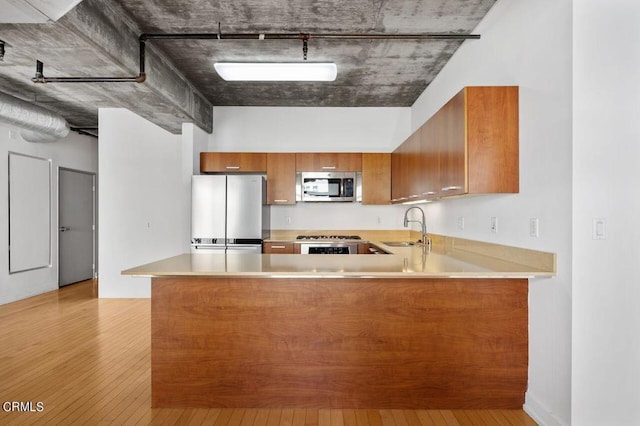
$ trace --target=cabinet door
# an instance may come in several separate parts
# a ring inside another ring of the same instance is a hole
[[[200,172],[257,172],[262,173],[266,172],[266,154],[262,153],[254,153],[202,152],[200,155]]]
[[[438,138],[440,145],[440,190],[443,197],[467,193],[468,184],[467,179],[467,157],[465,127],[465,93],[463,89],[445,105],[441,108],[435,116]]]
[[[415,201],[423,198],[422,195],[424,184],[423,179],[423,168],[421,152],[421,140],[422,128],[418,128],[409,138],[406,142],[407,167],[406,188],[406,195],[409,201]]]
[[[333,171],[358,172],[362,170],[362,159],[361,154],[357,153],[298,153],[296,156],[296,170],[300,172],[319,171]]]
[[[370,254],[369,249],[371,245],[368,243],[358,243],[357,248],[357,254]]]
[[[393,151],[391,155],[391,195],[393,203],[400,203],[408,200],[408,157],[408,146],[405,142]]]
[[[436,120],[432,118],[425,123],[422,128],[420,149],[421,165],[420,179],[422,183],[421,196],[428,200],[437,199],[440,194],[440,173],[439,138]]]
[[[519,193],[519,160],[518,87],[512,86],[500,86],[498,87],[470,87],[466,88],[468,163],[468,193]]]
[[[362,153],[362,204],[376,204],[381,205],[390,204],[391,194],[391,153]]]
[[[292,153],[267,153],[267,203],[276,205],[281,204],[287,204],[291,205],[296,203],[296,173],[295,166],[296,154]]]
[[[295,245],[296,244],[292,243],[269,242],[263,244],[263,253],[270,254],[295,254]]]

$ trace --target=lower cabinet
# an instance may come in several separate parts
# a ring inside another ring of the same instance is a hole
[[[300,254],[300,247],[298,244],[285,242],[269,242],[263,244],[263,253],[268,254]]]

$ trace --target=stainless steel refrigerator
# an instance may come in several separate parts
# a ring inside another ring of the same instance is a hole
[[[266,202],[266,181],[263,175],[193,175],[192,180],[192,200],[191,253],[261,253],[263,240],[270,236],[270,208]]]

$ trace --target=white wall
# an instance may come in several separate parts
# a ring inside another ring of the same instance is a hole
[[[186,241],[190,241],[192,235],[191,230],[191,179],[192,175],[200,174],[200,153],[208,151],[209,134],[192,123],[183,123],[182,128],[181,150],[182,158],[182,184],[183,190],[181,202],[184,207],[185,220],[182,232]]]
[[[97,142],[95,138],[79,135],[73,132],[63,139],[56,142],[40,143],[33,143],[25,142],[20,136],[19,129],[0,123],[0,197],[2,207],[0,211],[0,305],[53,290],[58,289],[58,168],[62,167],[95,173],[98,171]],[[9,228],[7,203],[8,197],[8,157],[10,152],[34,156],[51,160],[52,169],[51,190],[51,267],[17,273],[9,275],[8,252],[9,239],[8,232]]]
[[[271,228],[279,230],[379,230],[402,229],[404,212],[407,207],[398,205],[388,206],[362,205],[358,203],[297,203],[296,205],[276,206],[271,206]],[[420,228],[416,225],[410,229],[418,230]]]
[[[125,276],[120,275],[122,270],[185,252],[189,249],[188,231],[190,220],[187,201],[189,192],[188,178],[191,174],[193,154],[186,148],[187,158],[183,156],[182,138],[169,133],[128,110],[107,108],[99,110],[99,156],[100,178],[99,205],[100,225],[99,259],[100,265],[99,294],[102,298],[117,297],[150,297],[150,279]]]
[[[640,3],[635,0],[617,0],[604,3],[596,0],[574,1],[574,71],[573,228],[573,357],[572,418],[575,425],[639,425],[640,420],[640,231],[633,224],[640,216],[640,198],[636,186],[640,180],[640,49]],[[593,218],[605,218],[607,240],[592,240]]]
[[[212,151],[293,152],[390,152],[410,134],[411,108],[337,108],[293,107],[214,107],[213,120],[214,129],[209,146]]]
[[[412,129],[416,129],[461,88],[468,85],[518,85],[520,89],[520,193],[516,195],[483,196],[437,202],[426,207],[428,226],[436,233],[554,252],[558,254],[558,274],[556,278],[531,280],[529,297],[530,335],[529,383],[525,408],[544,425],[569,424],[571,420],[571,293],[572,289],[571,252],[571,217],[572,83],[572,9],[571,1],[543,0],[498,0],[486,17],[473,32],[481,35],[481,39],[466,41],[414,105],[412,112]],[[529,237],[529,218],[540,218],[540,238]],[[490,219],[493,215],[498,218],[498,234],[491,234]],[[462,215],[465,219],[465,230],[458,230],[456,219]]]
[[[183,164],[186,168],[184,171],[190,175],[196,174],[200,174],[200,153],[203,152],[210,151],[209,146],[209,134],[192,123],[183,123],[182,128],[182,148]],[[191,158],[191,162],[189,162],[189,158]]]

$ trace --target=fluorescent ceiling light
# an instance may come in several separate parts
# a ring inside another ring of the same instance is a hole
[[[220,77],[227,81],[334,81],[337,75],[337,68],[335,63],[318,63],[311,62],[307,63],[215,63],[214,67]]]

